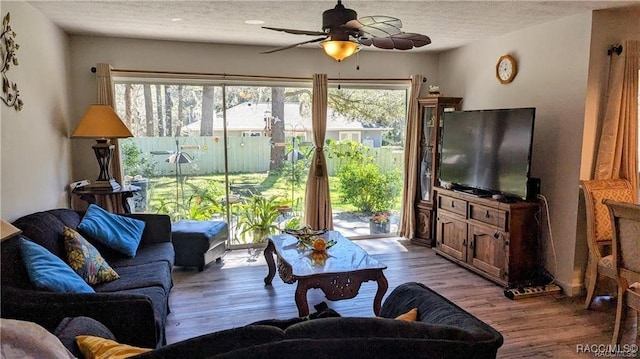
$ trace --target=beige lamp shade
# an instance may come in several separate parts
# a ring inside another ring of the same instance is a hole
[[[81,119],[70,138],[83,138],[100,139],[133,137],[131,132],[111,107],[107,105],[91,105]]]
[[[20,234],[22,231],[16,227],[6,221],[2,219],[0,219],[0,241],[4,241],[4,240],[15,236]]]
[[[358,43],[351,41],[343,41],[332,40],[328,41],[325,41],[319,44],[323,47],[326,54],[333,58],[339,62],[348,57],[356,53],[360,49],[360,45]]]

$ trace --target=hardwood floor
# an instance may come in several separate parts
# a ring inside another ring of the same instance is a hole
[[[578,345],[610,345],[615,317],[615,301],[600,300],[594,310],[583,309],[584,297],[572,298],[561,294],[516,300],[510,300],[503,295],[503,288],[437,255],[429,248],[414,245],[403,239],[384,239],[380,240],[358,240],[358,244],[389,267],[384,271],[390,285],[387,295],[397,286],[405,282],[414,281],[423,283],[498,330],[504,337],[504,344],[498,352],[498,358],[593,358],[594,353],[578,353]],[[245,325],[258,320],[274,318],[284,319],[298,316],[293,297],[296,285],[284,284],[277,274],[271,287],[265,287],[263,280],[268,271],[263,255],[252,259],[245,249],[228,252],[221,262],[210,264],[203,272],[177,267],[174,272],[174,286],[170,298],[171,313],[167,323],[167,337],[169,343],[220,330]],[[327,303],[344,316],[373,316],[372,302],[377,286],[374,282],[363,283],[357,298]],[[636,316],[631,314],[627,321],[623,343],[640,343],[636,334]],[[310,306],[326,300],[319,290],[311,290],[307,296]]]

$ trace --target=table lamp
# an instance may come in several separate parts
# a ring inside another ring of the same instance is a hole
[[[115,146],[111,144],[110,139],[117,138],[134,137],[127,127],[111,107],[107,105],[91,105],[81,119],[70,138],[87,138],[96,139],[97,143],[93,147],[100,169],[99,177],[91,186],[93,190],[115,191],[120,190],[121,186],[112,176],[109,169],[111,160]]]

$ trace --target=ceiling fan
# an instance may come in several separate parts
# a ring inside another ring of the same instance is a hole
[[[319,42],[327,54],[339,62],[355,53],[360,49],[360,45],[377,47],[383,49],[391,49],[406,50],[431,44],[431,39],[425,35],[414,33],[406,33],[401,30],[402,24],[401,20],[387,16],[369,16],[358,19],[356,11],[344,7],[341,0],[338,0],[336,6],[323,12],[323,20],[322,31],[310,31],[262,26],[266,29],[300,35],[321,36],[313,39],[269,50],[262,53],[271,53],[296,47],[300,45]]]

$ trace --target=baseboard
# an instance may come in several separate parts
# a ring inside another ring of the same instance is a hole
[[[580,296],[584,295],[584,286],[582,282],[577,282],[567,283],[556,279],[555,282],[557,285],[561,287],[564,294],[571,297]]]

